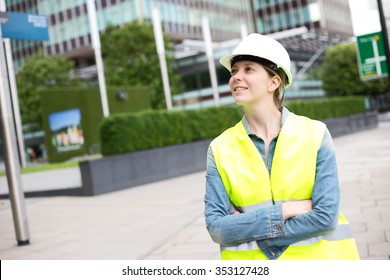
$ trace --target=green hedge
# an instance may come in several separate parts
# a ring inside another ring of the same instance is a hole
[[[330,118],[349,115],[364,112],[365,110],[365,98],[362,96],[355,96],[351,97],[339,97],[319,99],[313,99],[297,100],[286,102],[286,106],[290,111],[295,113],[299,115],[303,115],[309,117],[313,119],[322,120]]]
[[[101,142],[101,153],[105,155],[122,153],[189,142],[216,137],[225,129],[235,124],[239,120],[242,115],[240,107],[235,106],[217,108],[213,107],[195,110],[173,111],[146,111],[141,113],[131,114],[118,114],[105,118],[100,128]]]
[[[100,134],[102,147],[101,151],[103,155],[109,155],[148,149],[189,142],[213,138],[217,136],[227,128],[232,126],[242,118],[243,112],[242,108],[238,106],[226,106],[222,107],[213,107],[194,110],[172,111],[146,111],[139,113],[116,114],[104,119],[100,128]],[[364,97],[344,97],[342,98],[335,98],[308,100],[299,100],[286,102],[286,106],[291,111],[297,114],[307,116],[314,119],[324,119],[364,112],[365,110],[364,101]]]

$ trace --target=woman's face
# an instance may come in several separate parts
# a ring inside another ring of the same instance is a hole
[[[248,104],[252,104],[258,102],[262,100],[266,97],[271,97],[272,99],[272,94],[278,86],[277,81],[275,81],[275,77],[270,76],[263,66],[261,64],[251,61],[246,61],[245,60],[236,62],[232,67],[231,72],[231,77],[229,81],[229,84],[232,95],[236,103],[242,105]]]

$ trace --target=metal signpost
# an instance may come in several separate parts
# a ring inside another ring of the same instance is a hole
[[[215,106],[220,106],[219,90],[218,87],[217,77],[214,60],[212,41],[210,28],[208,18],[203,16],[202,21],[202,31],[205,44],[206,55],[207,57],[210,76],[211,84],[214,100]]]
[[[385,52],[383,35],[381,31],[374,33],[357,36],[357,54],[360,76],[362,80],[369,80],[382,78],[387,76],[389,70],[387,66],[386,54]]]
[[[29,233],[23,194],[22,189],[20,171],[20,167],[16,145],[16,137],[14,125],[8,79],[8,75],[5,62],[5,55],[4,46],[2,38],[2,31],[0,28],[0,59],[1,63],[0,76],[0,101],[1,123],[2,133],[4,144],[6,174],[8,183],[9,193],[12,208],[14,224],[18,245],[25,245],[29,244]],[[0,15],[0,23],[4,23],[8,21],[8,15],[3,12]]]
[[[19,245],[25,245],[29,244],[29,234],[28,225],[23,193],[19,159],[18,160],[17,143],[15,129],[15,118],[12,109],[11,95],[9,84],[9,74],[6,67],[6,56],[3,42],[3,38],[25,39],[36,40],[48,40],[47,18],[43,16],[19,13],[12,13],[0,12],[0,22],[1,24],[0,33],[0,99],[1,126],[5,150],[5,164],[11,205],[17,241]]]
[[[388,36],[388,31],[386,23],[386,16],[390,14],[387,13],[390,11],[386,11],[386,15],[383,7],[382,0],[377,0],[379,16],[380,18],[381,28],[383,32],[383,34],[384,48],[387,60],[387,65],[388,73],[390,70],[390,48],[389,44],[390,44]],[[390,80],[390,75],[388,75],[388,79]]]
[[[159,58],[160,65],[163,84],[166,103],[167,110],[171,110],[172,109],[172,105],[171,92],[169,81],[168,71],[166,62],[165,51],[163,36],[161,24],[159,14],[157,8],[154,8],[152,14],[152,18],[154,34],[156,45],[156,47]]]

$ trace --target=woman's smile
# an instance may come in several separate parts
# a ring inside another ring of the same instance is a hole
[[[248,89],[247,87],[239,86],[235,87],[233,89],[234,94],[235,93],[241,93]]]

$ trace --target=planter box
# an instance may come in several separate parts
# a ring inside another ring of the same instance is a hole
[[[176,145],[110,156],[106,156],[102,159],[80,162],[80,167],[82,183],[82,194],[90,196],[101,194],[124,189],[135,186],[180,176],[205,170],[207,150],[210,140],[194,142]]]
[[[80,166],[82,185],[81,195],[92,196],[129,188],[135,186],[184,175],[205,170],[207,150],[211,140],[206,140],[189,143],[123,154],[108,156],[95,160],[80,162]],[[332,136],[335,137],[378,126],[377,125],[377,112],[368,112],[339,118],[324,120]]]
[[[356,114],[344,117],[328,119],[322,121],[327,125],[332,137],[336,137],[352,133],[371,128],[377,127],[378,121],[378,114],[374,110],[369,112],[362,113],[360,114]]]

